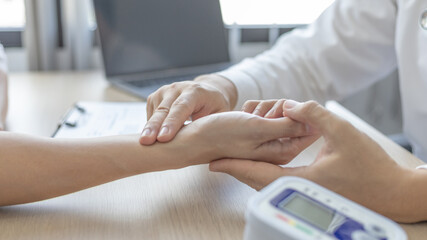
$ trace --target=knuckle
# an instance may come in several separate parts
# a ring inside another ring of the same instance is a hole
[[[160,106],[156,108],[155,112],[162,113],[164,113],[168,114],[170,110],[170,108],[165,106]]]
[[[190,104],[190,100],[189,99],[185,97],[180,97],[182,98],[178,98],[173,104],[173,106],[188,106]]]
[[[194,82],[189,86],[188,90],[193,94],[202,94],[207,92],[207,91],[200,83]]]
[[[167,88],[169,88],[175,90],[179,88],[180,88],[180,83],[179,82],[175,82],[173,83],[172,83],[168,85],[167,84]]]
[[[151,95],[159,93],[161,94],[168,90],[168,88],[171,86],[167,85],[164,85],[162,86],[156,91]]]
[[[184,97],[180,98],[179,98],[173,103],[172,108],[177,108],[183,110],[192,110],[191,107],[191,102],[188,98]]]
[[[311,101],[307,101],[306,104],[305,103],[307,109],[316,109],[319,105],[320,104],[313,100],[309,100]]]

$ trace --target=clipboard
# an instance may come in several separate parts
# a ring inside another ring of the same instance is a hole
[[[117,135],[140,134],[146,122],[146,102],[87,102],[83,101],[76,103],[66,112],[58,124],[58,127],[52,135],[55,138],[82,138],[108,136]]]

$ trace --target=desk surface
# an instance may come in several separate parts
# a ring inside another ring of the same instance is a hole
[[[242,239],[244,226],[244,214],[248,198],[253,195],[255,191],[226,174],[208,172],[207,166],[203,165],[178,170],[150,173],[119,180],[72,194],[36,203],[0,208],[0,239],[156,239]],[[59,119],[73,103],[80,100],[93,101],[138,101],[138,99],[109,86],[100,73],[90,72],[88,73],[35,73],[11,74],[10,79],[10,108],[7,126],[9,130],[47,136],[53,132]],[[347,119],[379,142],[401,165],[413,168],[423,163],[380,133],[336,103],[329,103],[328,108]],[[408,234],[409,239],[427,239],[427,223],[402,225]],[[292,165],[303,165],[311,162],[322,144],[321,139],[296,158]]]

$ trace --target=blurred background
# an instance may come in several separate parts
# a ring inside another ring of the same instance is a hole
[[[9,73],[32,71],[102,71],[103,66],[92,0],[0,0],[0,41],[4,46],[8,59]],[[313,22],[334,0],[220,0],[223,21],[228,34],[229,53],[232,61],[237,62],[246,57],[253,56],[269,48],[279,36],[297,28],[303,27]],[[399,90],[397,82],[397,72],[390,75],[387,79],[341,102],[345,106],[378,129],[388,135],[401,133],[401,119]],[[380,104],[371,104],[375,102]]]

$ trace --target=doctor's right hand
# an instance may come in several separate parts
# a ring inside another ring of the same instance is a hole
[[[358,130],[350,123],[340,118],[314,102],[298,103],[288,99],[283,106],[284,115],[294,120],[309,125],[314,131],[319,131],[326,141],[312,165],[292,168],[280,166],[265,162],[240,159],[222,159],[210,163],[210,171],[227,173],[258,190],[282,176],[296,176],[308,179],[371,209],[400,222],[414,222],[427,219],[427,210],[423,212],[419,210],[425,205],[425,183],[426,175],[423,171],[408,169],[401,167],[375,142],[365,134]]]
[[[141,145],[151,145],[157,141],[162,142],[167,142],[171,141],[182,127],[187,119],[196,120],[209,114],[227,111],[233,109],[236,103],[237,95],[237,90],[232,82],[218,75],[211,74],[201,76],[192,81],[179,82],[164,86],[148,97],[147,104],[147,122],[141,134],[140,141]]]

